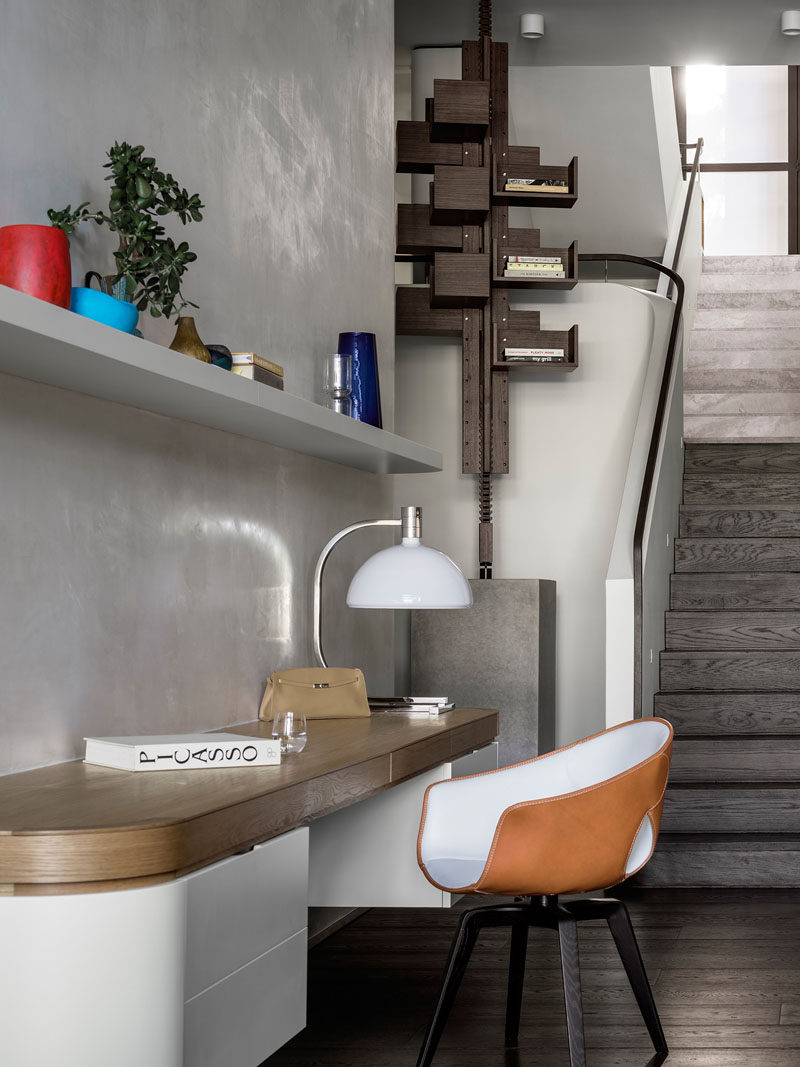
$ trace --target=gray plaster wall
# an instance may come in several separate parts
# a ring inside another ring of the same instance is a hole
[[[393,9],[391,0],[225,0],[224,4],[201,0],[28,0],[3,4],[0,56],[4,90],[0,95],[0,224],[47,222],[46,209],[87,201],[108,207],[105,153],[116,139],[144,144],[160,165],[206,204],[203,222],[168,227],[175,239],[187,239],[199,257],[186,276],[185,295],[201,307],[194,313],[201,338],[240,350],[256,350],[285,365],[289,391],[314,400],[320,393],[320,356],[334,350],[340,331],[359,329],[377,333],[386,411],[391,425],[393,338]],[[76,284],[89,268],[110,272],[115,241],[107,230],[87,223],[70,242]],[[175,327],[143,314],[141,328],[152,339],[170,342]]]
[[[511,64],[539,66],[645,64],[655,66],[700,63],[727,64],[794,64],[798,55],[796,38],[782,36],[779,30],[780,13],[789,5],[773,0],[674,0],[667,3],[633,0],[539,0],[533,5],[527,0],[493,0],[493,36],[496,41],[508,41]],[[396,0],[396,32],[398,44],[409,47],[460,44],[461,40],[477,38],[477,4],[472,0]],[[519,16],[533,9],[545,17],[545,36],[539,40],[522,39],[519,34]]]
[[[117,138],[144,143],[161,164],[206,202],[206,219],[185,232],[199,256],[186,293],[201,305],[197,321],[203,338],[259,351],[286,364],[289,390],[313,399],[319,359],[343,329],[365,328],[378,334],[385,412],[391,421],[393,352],[392,5],[388,0],[199,1],[31,0],[4,5],[0,55],[5,90],[0,96],[0,224],[44,221],[46,207],[101,197],[103,151]],[[310,663],[310,581],[316,556],[330,534],[353,520],[388,513],[390,481],[216,431],[0,375],[0,773],[75,757],[86,733],[142,733],[200,729],[253,718],[266,676],[278,667]],[[362,665],[374,691],[392,688],[392,622],[389,613],[352,612],[342,606],[346,584],[356,564],[389,536],[351,537],[325,577],[330,661]],[[108,262],[109,239],[94,227],[73,246],[75,275]],[[156,340],[170,336],[148,320],[146,330]]]

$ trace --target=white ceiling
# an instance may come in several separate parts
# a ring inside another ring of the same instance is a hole
[[[779,33],[780,14],[793,0],[679,0],[493,0],[493,36],[496,41],[508,41],[511,65],[680,65],[692,63],[747,64],[800,64],[800,37],[788,38]],[[396,43],[399,48],[459,44],[462,39],[477,39],[478,0],[396,0]],[[519,36],[519,15],[525,12],[537,12],[545,15],[545,38],[528,42]]]

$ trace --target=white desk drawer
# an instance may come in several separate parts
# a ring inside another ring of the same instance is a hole
[[[416,845],[425,790],[430,784],[455,776],[477,773],[497,766],[497,745],[490,744],[456,761],[445,763],[359,803],[315,821],[310,828],[309,905],[325,907],[449,907],[453,898],[430,884],[417,866]]]
[[[255,1067],[298,1033],[306,1025],[307,933],[305,929],[295,935],[188,1002],[184,1014],[184,1067]]]
[[[306,927],[307,923],[308,829],[300,828],[187,877],[187,939],[184,999],[188,1000]]]

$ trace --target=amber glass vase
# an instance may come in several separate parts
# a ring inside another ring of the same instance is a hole
[[[171,350],[180,352],[203,362],[211,363],[211,356],[206,347],[201,340],[197,332],[194,318],[190,316],[180,316],[178,319],[176,332],[172,342],[169,346]]]

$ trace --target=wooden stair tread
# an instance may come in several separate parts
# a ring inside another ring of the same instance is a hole
[[[721,833],[800,834],[800,784],[774,783],[735,783],[715,786],[703,783],[683,783],[673,782],[665,795],[662,829],[665,833]]]
[[[743,504],[747,506],[768,505],[783,505],[795,499],[800,499],[800,474],[779,472],[773,473],[754,472],[734,473],[723,472],[685,476],[683,502],[687,504],[708,504],[719,503],[727,505]]]
[[[800,652],[778,650],[774,651],[666,651],[661,654],[661,688],[665,691],[692,691],[699,690],[748,692],[755,687],[764,691],[787,692],[796,691],[800,672]]]
[[[743,471],[778,471],[800,473],[800,444],[686,444],[685,449],[685,460],[684,471],[687,476],[699,473],[735,473]]]
[[[671,610],[666,613],[666,648],[670,650],[715,650],[736,649],[740,650],[777,649],[800,649],[800,611],[756,611],[710,610],[680,611]]]
[[[719,504],[684,504],[680,510],[680,537],[795,537],[800,536],[800,506],[761,507],[725,507]]]
[[[672,575],[670,585],[670,608],[674,611],[704,611],[709,610],[732,611],[777,612],[795,608],[800,610],[800,573],[770,572],[764,573],[686,572]]]
[[[720,537],[688,538],[680,537],[675,540],[675,573],[712,571],[735,572],[800,571],[800,537],[768,538],[724,538]]]
[[[787,692],[751,691],[740,693],[699,691],[691,692],[660,692],[655,695],[654,712],[672,722],[678,739],[696,736],[747,735],[761,735],[800,736],[800,690]]]
[[[786,783],[796,780],[800,787],[800,738],[747,739],[740,737],[722,739],[678,740],[674,743],[671,776],[672,783],[701,783],[712,784],[723,782],[740,784],[754,782]]]
[[[800,838],[763,837],[759,840],[733,835],[726,839],[701,840],[695,835],[661,834],[655,854],[648,864],[630,882],[634,885],[649,888],[732,888],[737,887],[800,888]]]
[[[734,690],[744,693],[754,689],[762,691],[796,691],[800,680],[800,650],[774,650],[742,651],[726,650],[722,651],[664,651],[660,656],[661,689],[665,691],[718,690]]]

